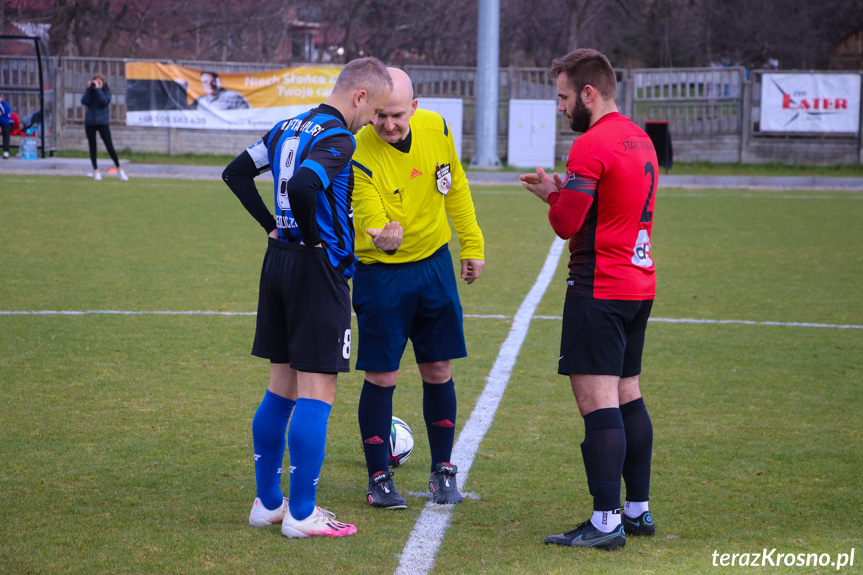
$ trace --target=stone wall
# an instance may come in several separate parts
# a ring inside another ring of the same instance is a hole
[[[111,125],[111,133],[115,148],[119,151],[127,148],[136,152],[148,152],[172,155],[192,154],[203,155],[235,155],[261,138],[263,133],[243,131],[195,130],[176,128],[167,128],[131,127],[119,125]],[[67,125],[63,131],[59,149],[72,150],[89,150],[83,125]]]

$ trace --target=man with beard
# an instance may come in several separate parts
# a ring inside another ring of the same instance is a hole
[[[568,376],[586,431],[581,447],[589,491],[593,498],[593,516],[570,531],[546,538],[545,543],[613,550],[624,547],[627,535],[654,535],[655,527],[648,507],[653,428],[640,391],[639,378],[646,326],[655,294],[655,269],[650,254],[654,199],[657,184],[658,164],[653,144],[644,131],[619,113],[615,102],[616,76],[606,56],[594,50],[580,48],[553,62],[549,71],[557,86],[560,110],[574,131],[583,133],[571,146],[565,182],[556,174],[551,177],[538,167],[535,174],[521,175],[523,186],[550,205],[548,219],[557,235],[569,241],[570,259],[563,319],[558,373]],[[625,507],[621,511],[621,475],[626,487]]]

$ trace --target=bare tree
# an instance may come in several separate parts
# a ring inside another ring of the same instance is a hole
[[[565,0],[567,28],[567,45],[572,49],[596,44],[599,39],[598,26],[613,10],[622,10],[623,14],[628,14],[629,10],[624,0]]]
[[[443,65],[474,65],[476,56],[477,3],[452,0],[256,0],[247,4],[230,0],[2,0],[4,20],[50,24],[48,48],[51,55],[217,60],[269,61],[290,58],[291,30],[297,20],[314,21],[319,28],[317,49],[330,49],[337,62],[371,54],[391,63],[421,63]],[[551,59],[578,47],[593,47],[607,53],[615,66],[702,66],[724,63],[759,67],[777,59],[783,68],[815,68],[827,66],[831,50],[847,35],[863,28],[863,0],[611,0],[501,0],[500,60],[502,65],[547,66]]]

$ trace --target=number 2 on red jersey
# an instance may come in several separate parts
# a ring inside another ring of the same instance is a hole
[[[652,266],[653,262],[650,257],[650,237],[647,229],[641,228],[639,232],[633,251],[632,263],[637,266],[647,268]],[[651,200],[655,189],[656,179],[655,169],[652,163],[646,162],[644,168],[644,173],[645,177],[650,176],[649,188],[640,219],[640,224],[648,224],[652,223],[653,212],[649,210]]]

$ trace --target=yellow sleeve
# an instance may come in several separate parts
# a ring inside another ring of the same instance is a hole
[[[353,217],[355,232],[355,254],[360,260],[368,263],[383,254],[374,244],[372,238],[366,233],[366,229],[375,228],[381,229],[389,222],[381,196],[373,177],[376,165],[373,161],[377,142],[368,133],[371,127],[367,126],[357,134],[357,148],[353,157],[354,186],[352,199]]]
[[[371,239],[364,231],[371,228],[383,228],[389,221],[379,192],[364,166],[354,162],[354,186],[352,203],[357,242],[361,241],[361,235],[370,241]]]
[[[446,210],[450,217],[461,245],[460,260],[468,259],[485,260],[484,253],[484,239],[477,220],[467,177],[456,153],[454,144],[450,144],[453,151],[451,167],[453,182],[450,190],[445,199]],[[452,134],[450,130],[449,139],[452,143]]]

